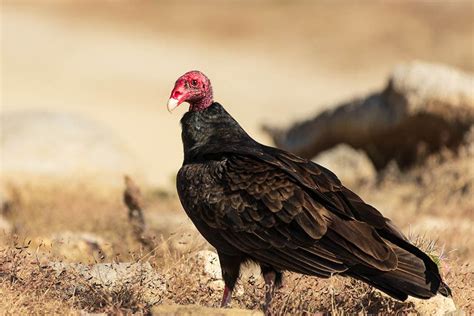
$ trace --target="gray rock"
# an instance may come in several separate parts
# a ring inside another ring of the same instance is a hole
[[[429,315],[438,316],[449,315],[458,311],[452,298],[445,297],[440,295],[436,295],[438,296],[433,297],[428,300],[424,300],[418,299],[411,297],[406,302],[412,302],[415,306],[416,311],[421,315]]]
[[[149,263],[106,263],[96,264],[91,266],[82,264],[70,263],[54,262],[49,265],[58,275],[64,272],[70,273],[76,276],[75,281],[78,284],[71,284],[71,287],[80,287],[86,284],[93,287],[99,286],[101,289],[110,292],[119,291],[125,288],[130,288],[137,286],[141,297],[145,303],[152,305],[158,302],[161,296],[166,290],[166,286],[165,279],[153,269]]]

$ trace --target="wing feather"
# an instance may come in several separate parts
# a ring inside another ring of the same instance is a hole
[[[291,161],[278,160],[278,165],[250,157],[237,155],[228,155],[222,160],[185,165],[180,172],[178,182],[186,180],[187,187],[178,187],[182,200],[194,199],[186,209],[191,218],[196,217],[214,231],[204,236],[213,244],[219,242],[215,239],[221,239],[236,250],[256,259],[276,265],[284,269],[326,277],[347,270],[351,265],[362,264],[374,267],[383,271],[394,269],[397,264],[396,256],[371,225],[360,221],[363,217],[351,211],[349,202],[337,196],[343,188],[335,177],[314,168],[305,169],[304,160],[294,160],[299,163],[291,167]],[[326,192],[322,198],[315,195],[293,177],[287,174],[288,170],[304,175],[305,183]],[[359,201],[350,195],[347,199]],[[332,208],[337,208],[338,212],[333,212]],[[288,153],[285,158],[291,157]]]

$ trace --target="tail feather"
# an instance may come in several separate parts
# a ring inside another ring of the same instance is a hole
[[[359,265],[351,267],[346,274],[363,281],[399,300],[404,301],[410,296],[423,299],[428,299],[439,293],[445,296],[451,296],[451,291],[447,285],[443,283],[437,267],[432,260],[430,265],[425,264],[426,258],[422,259],[410,252],[397,246],[393,245],[393,249],[397,255],[398,261],[397,269],[390,271],[381,271],[367,266]]]
[[[448,285],[445,283],[443,282],[442,281],[438,290],[438,293],[446,297],[452,297],[452,292]]]

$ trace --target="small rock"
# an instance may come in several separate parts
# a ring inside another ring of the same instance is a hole
[[[215,252],[208,250],[203,250],[198,252],[196,256],[197,260],[199,266],[203,267],[203,274],[211,279],[218,280],[222,280],[222,275],[219,258]],[[261,277],[261,273],[260,268],[258,265],[251,263],[241,266],[240,280],[244,282],[248,280],[256,280]]]
[[[216,292],[220,292],[224,290],[225,286],[225,284],[223,280],[216,280],[212,281],[207,284],[209,288]]]
[[[224,291],[225,284],[222,278],[222,275],[219,258],[215,252],[207,250],[201,250],[196,255],[196,260],[201,272],[201,279],[200,281],[214,291],[219,292]],[[251,280],[253,282],[260,277],[260,267],[254,264],[248,264],[241,267],[241,274],[238,282],[233,292],[233,295],[238,297],[244,295],[244,289],[242,284]]]
[[[111,293],[125,288],[129,289],[134,286],[138,286],[141,297],[146,303],[152,305],[160,300],[160,295],[166,291],[166,286],[165,279],[153,269],[149,263],[103,263],[90,266],[83,264],[54,262],[49,264],[58,275],[65,271],[73,274],[79,277],[76,284],[71,284],[72,287],[79,287],[85,282],[93,287],[97,286]]]
[[[199,266],[203,268],[203,273],[207,276],[212,279],[218,280],[222,280],[222,275],[219,258],[216,253],[208,250],[203,250],[198,252],[196,256]]]
[[[445,315],[458,311],[452,298],[445,297],[441,295],[436,295],[438,296],[433,297],[428,300],[423,300],[410,297],[406,302],[411,302],[414,304],[416,311],[422,315],[426,315],[439,316]]]

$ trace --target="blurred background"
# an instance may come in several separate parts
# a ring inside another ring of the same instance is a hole
[[[312,159],[334,171],[347,186],[394,221],[412,241],[436,261],[447,284],[453,289],[454,299],[443,305],[422,305],[393,301],[359,282],[344,278],[321,280],[288,273],[274,303],[276,314],[328,313],[339,314],[403,314],[440,315],[456,309],[474,313],[474,243],[474,76],[474,1],[394,1],[215,0],[187,1],[132,0],[128,1],[46,0],[24,1],[1,0],[0,245],[0,312],[13,315],[41,314],[138,313],[151,314],[156,306],[166,304],[194,304],[218,307],[223,286],[218,260],[210,245],[198,233],[182,209],[175,190],[175,176],[183,160],[179,120],[189,107],[184,103],[170,115],[165,107],[177,77],[192,69],[202,70],[212,81],[215,97],[257,141],[286,149]],[[233,307],[260,309],[264,286],[256,270],[250,267],[234,296]],[[123,195],[131,194],[138,207],[123,204]],[[196,309],[195,316],[210,312]],[[124,184],[124,174],[131,175]]]
[[[179,119],[188,108],[185,104],[170,116],[165,106],[175,80],[187,70],[199,69],[209,76],[214,86],[215,98],[259,141],[270,144],[270,139],[261,130],[261,124],[286,126],[295,119],[303,119],[339,102],[384,87],[388,75],[396,64],[417,59],[448,64],[470,72],[474,69],[473,26],[474,13],[472,1],[210,1],[66,1],[2,1],[1,94],[2,113],[24,111],[60,113],[61,118],[41,117],[51,127],[49,131],[36,131],[35,147],[41,141],[48,143],[32,152],[16,145],[3,155],[5,167],[15,173],[29,168],[47,174],[72,169],[94,169],[94,163],[100,168],[140,175],[150,185],[166,187],[174,184],[174,176],[182,161]],[[67,147],[62,141],[80,141],[93,142],[101,138],[100,147],[111,146],[110,150],[94,150],[94,143],[84,149]],[[67,132],[79,120],[93,124],[86,136],[81,128]],[[50,133],[55,135],[69,133],[75,135],[52,141]],[[69,121],[60,127],[50,121],[64,120],[64,114]],[[90,135],[90,130],[100,128],[102,132]],[[4,130],[11,127],[3,121]],[[68,149],[71,154],[60,154]],[[35,160],[30,154],[39,154]]]

